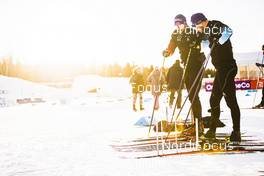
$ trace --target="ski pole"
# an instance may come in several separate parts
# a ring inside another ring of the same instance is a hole
[[[190,48],[189,51],[187,58],[187,59],[184,70],[181,81],[180,80],[180,84],[179,88],[180,90],[183,86],[186,74],[186,71],[188,67],[191,53],[192,52],[192,48]],[[178,100],[180,97],[178,93],[177,92],[177,96],[176,103],[175,103],[172,115],[170,123],[172,123],[174,115],[175,115],[177,105],[177,101],[180,101]]]
[[[180,90],[183,86],[186,74],[186,71],[188,67],[191,53],[192,52],[192,48],[190,48],[188,54],[186,62],[182,76],[179,87]],[[180,101],[178,100],[180,97],[178,93],[177,94],[176,102],[174,106],[173,111],[170,122],[170,124],[172,124],[174,115],[175,115],[177,105],[177,101]],[[165,139],[165,143],[170,133],[171,129],[170,128],[167,136]],[[182,108],[184,105],[184,103],[181,108],[182,110]],[[176,123],[176,121],[174,122]],[[176,124],[174,125],[176,126]]]
[[[209,61],[211,52],[215,45],[215,43],[213,43],[209,53],[203,63],[197,75],[199,75],[204,72],[204,67],[207,66],[207,65]],[[175,119],[176,120],[177,120],[179,116],[183,109],[183,108],[187,101],[190,95],[190,94],[189,92],[185,99],[182,106]],[[197,76],[194,81],[189,91],[190,92],[192,91],[195,86],[196,82],[197,82],[199,77]],[[165,141],[166,141],[170,134],[171,130],[170,129],[168,133]],[[173,121],[173,117],[172,115],[172,119]]]
[[[185,99],[183,103],[181,108],[180,109],[176,117],[175,121],[177,121],[177,120],[183,109],[183,108],[185,105],[189,97],[189,94],[188,94]],[[190,93],[194,87],[194,86],[198,79],[198,78],[197,76],[193,83],[189,91]],[[202,65],[198,73],[198,75],[200,75],[203,69],[202,70],[204,63],[205,65],[205,61],[207,60],[205,60]],[[170,134],[171,130],[172,129],[170,129],[165,140],[166,141]],[[174,115],[174,113],[171,118],[171,123],[172,123]]]
[[[200,90],[200,85],[201,81],[204,76],[203,72],[204,73],[203,71],[202,75],[199,75],[200,79],[197,85],[195,92],[191,101],[191,105],[190,106],[187,114],[185,119],[184,126],[186,125],[188,118],[192,109],[193,104],[196,96],[197,96],[198,92],[199,88]],[[205,68],[204,69],[205,71]]]
[[[152,113],[150,124],[148,132],[148,137],[150,134],[151,128],[154,116],[155,110],[155,106],[157,102],[158,96],[156,96],[154,102]],[[166,58],[164,56],[163,60],[161,70],[160,68],[159,82],[160,83],[162,78],[163,72],[162,74],[162,69],[164,66]]]
[[[201,83],[205,73],[205,71],[207,67],[211,53],[211,52],[213,49],[215,45],[215,44],[214,42],[211,48],[210,52],[207,56],[208,59],[206,59],[206,62],[203,68],[203,70],[201,74],[201,75],[196,76],[199,77],[199,81],[196,87],[193,97],[191,101],[191,105],[189,109],[185,120],[184,125],[186,125],[188,118],[189,115],[191,111],[195,98],[197,95],[200,88],[200,86],[199,86]]]

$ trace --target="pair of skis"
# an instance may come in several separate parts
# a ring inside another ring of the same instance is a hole
[[[128,153],[133,154],[131,158],[139,159],[144,158],[150,158],[161,157],[182,155],[201,154],[239,154],[260,152],[264,152],[264,141],[262,142],[254,139],[253,136],[249,136],[243,135],[243,138],[250,138],[246,140],[243,140],[239,143],[234,143],[230,142],[228,138],[228,134],[222,133],[218,133],[216,139],[205,139],[199,140],[199,146],[196,146],[196,143],[192,142],[195,140],[191,136],[189,137],[179,135],[177,140],[173,137],[168,138],[168,143],[164,143],[164,140],[159,142],[159,144],[156,143],[155,138],[150,138],[148,139],[144,138],[140,138],[128,141],[124,144],[112,145],[113,148],[119,152],[124,153],[127,157]],[[168,148],[168,146],[184,146],[184,148]],[[161,153],[155,154],[156,149],[163,151]],[[208,146],[221,146],[217,148],[213,148],[215,147],[208,148]]]
[[[264,148],[262,149],[234,149],[223,151],[219,150],[201,151],[194,151],[180,152],[164,154],[157,155],[141,156],[134,158],[137,159],[144,159],[148,158],[165,157],[173,156],[184,155],[198,155],[196,154],[203,155],[208,155],[225,154],[244,154],[249,153],[264,152]]]

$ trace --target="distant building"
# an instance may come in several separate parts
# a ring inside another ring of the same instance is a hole
[[[237,78],[242,79],[258,79],[258,77],[262,77],[264,75],[259,75],[260,73],[259,68],[254,64],[257,62],[261,63],[263,55],[262,52],[250,52],[246,53],[234,53],[234,57],[236,60],[238,67],[238,71]]]

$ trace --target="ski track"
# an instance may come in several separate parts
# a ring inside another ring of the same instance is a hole
[[[47,103],[34,106],[30,105],[24,105],[5,108],[0,108],[0,176],[100,176],[111,175],[115,176],[128,175],[142,176],[148,175],[157,176],[164,175],[169,176],[176,175],[180,176],[187,175],[212,175],[216,176],[229,175],[237,175],[241,176],[256,175],[261,175],[260,171],[264,171],[264,153],[226,155],[199,155],[177,156],[147,159],[123,159],[127,155],[116,151],[110,146],[120,140],[130,138],[146,137],[148,129],[133,126],[137,119],[143,116],[151,114],[152,101],[150,101],[150,95],[147,93],[145,104],[146,111],[135,113],[131,111],[131,100],[127,98],[120,101],[106,101],[109,99],[100,98],[100,103],[91,102],[90,99],[77,99],[64,105],[52,105]],[[263,110],[259,110],[241,109],[242,119],[241,130],[248,135],[252,135],[260,140],[264,140],[263,123],[264,123]],[[231,132],[231,120],[229,111],[223,100],[221,117],[228,126],[217,132]],[[253,94],[252,92],[250,96],[245,96],[246,92],[238,91],[238,98],[240,107],[251,107]],[[203,105],[204,116],[208,115],[207,110],[210,107],[208,101],[210,93],[201,92]],[[160,112],[156,113],[155,117],[164,118],[165,107],[162,104]],[[186,113],[187,109],[183,111]]]

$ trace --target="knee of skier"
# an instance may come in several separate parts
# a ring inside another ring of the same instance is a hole
[[[237,101],[236,96],[231,94],[232,95],[228,94],[225,94],[224,98],[225,98],[227,106],[230,108],[234,107],[238,107],[238,105]]]
[[[238,105],[237,101],[233,99],[229,100],[226,101],[227,106],[231,109],[235,108],[239,108]]]
[[[215,108],[219,107],[220,101],[221,100],[219,100],[214,96],[212,95],[210,98],[210,106],[212,109],[213,110]]]

